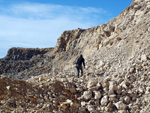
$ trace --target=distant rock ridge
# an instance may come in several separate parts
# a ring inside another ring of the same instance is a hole
[[[32,76],[29,74],[31,74],[31,72],[33,77],[35,75],[37,75],[37,73],[36,69],[40,68],[43,71],[39,71],[38,74],[42,74],[44,71],[46,72],[50,71],[48,70],[50,69],[44,70],[45,67],[44,67],[48,59],[49,62],[51,62],[51,60],[53,57],[54,56],[49,57],[45,54],[54,50],[52,49],[54,48],[46,48],[42,49],[36,48],[10,48],[6,57],[2,59],[0,59],[0,74],[6,74],[8,77],[22,79],[26,79]],[[34,69],[34,73],[32,73],[32,72]]]
[[[5,59],[8,60],[29,60],[34,56],[39,55],[43,55],[49,51],[51,49],[49,48],[40,49],[38,48],[13,48],[9,49],[9,50]]]

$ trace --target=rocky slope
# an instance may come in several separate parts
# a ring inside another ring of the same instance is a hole
[[[77,29],[63,32],[63,34],[59,37],[55,48],[47,49],[36,52],[24,52],[32,55],[25,54],[22,49],[16,50],[21,52],[12,52],[5,58],[1,60],[1,74],[22,79],[27,79],[26,81],[20,82],[20,80],[13,80],[2,76],[0,80],[2,88],[0,93],[2,96],[0,99],[0,109],[4,112],[39,112],[78,113],[82,112],[89,113],[87,112],[94,113],[106,112],[115,113],[149,113],[150,111],[149,107],[150,97],[150,31],[150,22],[149,18],[150,14],[150,0],[133,0],[132,4],[127,8],[117,17],[102,25],[87,29]],[[86,67],[84,70],[84,76],[79,78],[76,77],[76,70],[74,66],[75,58],[82,53],[86,62]],[[18,98],[12,94],[13,92],[18,95]],[[22,83],[27,87],[23,87],[21,83]],[[39,74],[40,76],[32,77]],[[9,57],[13,53],[13,57]],[[31,89],[36,89],[33,91],[29,90]],[[19,67],[14,70],[18,65]],[[19,71],[15,70],[19,68]],[[16,55],[19,53],[19,56]],[[23,91],[20,89],[23,88]]]

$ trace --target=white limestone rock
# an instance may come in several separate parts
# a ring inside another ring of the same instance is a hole
[[[135,5],[134,8],[135,10],[139,10],[141,6],[137,5]]]
[[[109,88],[109,82],[105,81],[107,82],[103,82],[102,85],[103,88]]]
[[[77,91],[82,92],[83,91],[83,87],[80,86],[76,88]]]
[[[116,108],[119,110],[126,110],[127,107],[128,106],[121,101],[118,101],[120,102],[115,103]]]
[[[87,108],[90,113],[95,113],[96,112],[96,108],[95,110],[96,106],[92,105],[87,105]]]
[[[110,113],[111,111],[112,113],[113,109],[108,107],[105,107],[105,111]]]
[[[140,87],[137,92],[140,94],[143,94],[145,92],[143,88]]]
[[[116,83],[112,81],[113,82],[109,82],[109,90],[112,91],[116,91],[117,89],[117,84]]]
[[[10,90],[10,86],[6,86],[7,90]]]
[[[105,111],[110,112],[112,112],[114,110],[115,106],[112,102],[109,102],[107,106],[105,107]]]
[[[90,91],[85,91],[83,94],[83,98],[87,100],[90,99],[91,99],[92,95],[92,91],[88,90]]]
[[[104,66],[106,64],[102,61],[98,61],[96,65],[96,69],[97,69]]]
[[[81,104],[82,107],[85,107],[87,103],[84,101],[82,101]]]
[[[41,82],[42,81],[42,77],[39,77],[38,81]]]
[[[94,91],[93,90],[94,96],[95,94],[94,99],[99,99],[103,96],[102,95],[100,91]]]
[[[129,85],[129,81],[128,83],[125,79],[120,85],[122,87],[126,89],[128,89]]]
[[[89,80],[87,84],[87,88],[89,89],[97,85],[98,81],[97,79],[93,78]]]
[[[116,102],[118,100],[116,95],[114,93],[113,95],[109,95],[109,101],[114,102]]]
[[[100,102],[102,106],[107,106],[107,105],[109,101],[109,99],[107,95],[103,97],[102,98]]]
[[[145,95],[146,93],[146,95],[150,94],[150,87],[146,87]]]
[[[141,61],[145,61],[143,62],[147,61],[147,57],[144,53],[142,56],[141,54]]]
[[[99,90],[101,87],[102,86],[100,82],[99,81],[95,87],[96,90]]]
[[[128,96],[125,96],[124,99],[125,103],[129,104],[131,100],[132,99]]]
[[[108,95],[113,95],[115,93],[114,90],[109,90],[108,93]]]

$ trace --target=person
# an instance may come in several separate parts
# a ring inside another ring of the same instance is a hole
[[[79,55],[81,56],[77,59],[76,66],[77,72],[77,76],[79,79],[79,74],[81,70],[81,76],[83,76],[83,72],[82,65],[82,63],[85,69],[85,61],[82,55]]]

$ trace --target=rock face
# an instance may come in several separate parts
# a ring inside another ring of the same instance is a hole
[[[2,77],[0,83],[3,84],[0,95],[4,95],[0,99],[0,109],[4,112],[48,112],[73,113],[71,112],[96,113],[104,112],[113,113],[145,113],[150,112],[150,67],[150,27],[149,29],[150,23],[149,19],[150,15],[150,0],[133,0],[132,4],[127,8],[117,17],[102,25],[87,29],[77,29],[63,32],[63,34],[59,37],[55,48],[39,50],[31,50],[19,49],[10,50],[8,55],[3,59],[0,60],[0,73],[12,78],[27,79],[23,83],[28,87],[22,92],[26,92],[24,96],[19,90],[16,90],[21,87],[20,80],[14,80],[17,84],[15,85],[14,81],[8,78]],[[78,55],[83,54],[86,62],[86,66],[83,77],[77,78],[75,70],[74,63]],[[19,97],[11,96],[11,91],[19,92]],[[26,89],[29,88],[35,88],[35,92]],[[30,100],[26,99],[32,95]],[[7,104],[8,102],[13,103],[12,105]],[[24,103],[22,105],[17,103]],[[10,96],[7,92],[10,92]],[[36,77],[31,77],[36,75]]]
[[[34,49],[30,48],[32,49],[18,48],[11,48],[8,52],[8,53],[5,59],[8,60],[30,60],[33,56],[42,55],[48,52],[50,49]]]
[[[45,62],[51,62],[51,61],[54,57],[53,58],[52,54],[50,58],[46,53],[53,51],[53,48],[37,49],[16,48],[11,48],[8,52],[8,53],[6,57],[2,59],[0,59],[0,74],[6,74],[8,77],[22,79],[26,79],[37,74],[42,74],[42,73],[50,71],[50,67],[48,68],[44,66],[48,64]],[[40,66],[42,71],[39,70]],[[36,71],[37,70],[39,71]]]

